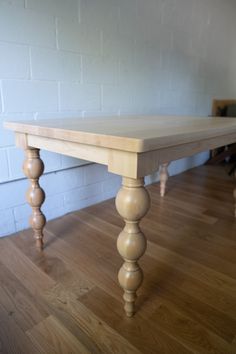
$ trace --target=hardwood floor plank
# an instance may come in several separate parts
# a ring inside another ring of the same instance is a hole
[[[47,289],[55,285],[55,282],[46,274],[40,271],[40,269],[31,262],[23,253],[19,251],[17,247],[12,243],[10,239],[6,238],[1,244],[0,251],[0,257],[1,261],[16,277],[19,281],[23,281],[26,288],[33,294],[37,293],[37,292],[42,290]],[[43,253],[41,253],[41,256],[44,257]]]
[[[161,328],[151,324],[147,315],[146,311],[142,312],[137,312],[135,316],[135,321],[126,318],[122,312],[120,312],[115,299],[104,292],[99,288],[95,288],[83,296],[80,300],[83,304],[99,317],[104,319],[108,325],[115,327],[117,331],[129,341],[134,343],[142,353],[165,353],[172,354],[179,353],[183,354],[192,353],[192,351],[187,349],[177,341],[173,339],[167,334],[162,331]]]
[[[30,293],[16,277],[0,262],[0,303],[5,310],[8,314],[24,332],[48,316],[48,314],[43,305],[37,297],[31,295]]]
[[[181,288],[187,295],[198,299],[204,303],[212,307],[217,311],[218,310],[235,321],[236,315],[236,303],[235,298],[228,294],[223,291],[221,287],[217,288],[213,288],[199,280],[179,271],[179,270],[174,267],[168,266],[168,264],[161,262],[156,259],[152,259],[152,266],[150,265],[151,261],[148,261],[149,265],[148,275],[148,279],[146,280],[147,292],[151,294],[149,299],[158,295],[158,291],[159,287],[166,289]]]
[[[233,178],[229,177],[222,166],[202,166],[169,179],[166,198],[160,198],[159,184],[148,186],[153,202],[150,211],[142,221],[141,226],[148,239],[147,253],[139,260],[145,274],[143,285],[139,290],[135,317],[131,319],[126,318],[123,311],[122,291],[117,283],[117,272],[123,262],[116,249],[117,236],[125,224],[117,213],[113,199],[70,214],[47,223],[45,234],[45,247],[42,253],[36,250],[31,229],[0,240],[0,353],[26,354],[45,353],[91,353],[96,354],[107,353],[188,354],[207,353],[236,354],[236,220],[233,216],[234,210],[232,192],[236,184]]]
[[[53,316],[49,316],[30,330],[26,331],[27,335],[38,349],[41,350],[42,347],[45,353],[55,354],[85,354],[92,353],[74,336]]]
[[[167,199],[167,201],[161,201],[153,199],[152,202],[152,206],[153,206],[149,214],[149,217],[155,219],[156,213],[155,209],[159,208],[158,209],[158,215],[161,217],[164,212],[165,217],[169,217],[171,219],[176,219],[177,222],[180,223],[184,220],[184,222],[188,222],[188,219],[192,219],[192,220],[200,222],[200,223],[213,225],[217,222],[217,218],[206,214],[206,209],[205,211],[201,213],[194,211],[193,211],[190,207],[188,211],[184,208],[182,206],[179,202],[177,206],[176,203],[170,204]]]
[[[201,242],[197,241],[194,237],[191,237],[191,233],[183,227],[183,229],[176,231],[175,237],[167,233],[158,232],[154,231],[148,227],[143,227],[143,230],[146,235],[148,235],[148,240],[152,243],[156,244],[161,247],[168,249],[168,250],[186,258],[189,258],[193,261],[213,270],[231,277],[236,280],[236,264],[232,262],[230,256],[228,260],[226,256],[221,258],[217,251],[221,252],[220,251],[217,247],[210,249],[210,242]],[[233,251],[231,248],[229,254],[233,256]],[[223,254],[227,255],[227,251]],[[223,249],[221,251],[223,253]]]
[[[167,263],[167,264],[179,269],[181,271],[190,274],[203,282],[217,288],[222,287],[226,293],[230,293],[232,296],[236,296],[236,280],[235,280],[228,276],[217,272],[193,261],[174,252],[151,242],[148,243],[146,254],[156,259]],[[115,239],[119,231],[117,227],[111,225],[107,222],[94,216],[90,216],[82,211],[78,214],[72,214],[82,223],[92,224],[94,228],[101,231],[111,237]]]
[[[70,219],[70,224],[76,226],[76,230],[74,234],[69,228],[69,232],[63,232],[63,239],[60,238],[60,234],[58,230],[59,237],[57,242],[54,243],[53,248],[56,249],[57,255],[65,262],[73,263],[73,267],[77,267],[86,277],[91,283],[102,286],[105,291],[110,292],[111,287],[113,290],[114,296],[121,300],[121,290],[117,283],[117,271],[122,261],[116,250],[116,245],[112,239],[107,239],[106,235],[102,235],[101,233],[93,233],[94,229],[90,227],[85,228],[80,225],[79,229],[85,231],[88,238],[90,235],[94,237],[98,236],[96,243],[101,245],[94,252],[95,242],[88,242],[87,251],[82,247],[80,247],[81,241],[76,235],[78,234],[77,227],[79,225],[77,220],[73,219]],[[59,224],[54,222],[54,227],[51,229],[55,232],[60,226],[61,220]],[[101,246],[103,240],[106,244],[106,249],[104,250]]]
[[[236,318],[232,318],[226,315],[220,311],[216,309],[210,305],[205,303],[194,297],[187,294],[178,287],[174,286],[170,287],[163,287],[158,286],[158,290],[157,297],[163,299],[170,301],[178,307],[185,316],[193,319],[204,327],[205,327],[229,343],[231,342],[236,332]]]
[[[150,218],[148,213],[141,223],[143,228],[151,229],[161,233],[164,237],[167,232],[174,238],[178,235],[181,235],[181,229],[188,231],[190,237],[195,237],[199,248],[205,248],[205,244],[201,244],[201,241],[209,241],[209,252],[210,250],[210,246],[214,247],[218,245],[222,247],[216,248],[219,250],[223,248],[221,255],[223,258],[224,254],[224,247],[228,246],[227,252],[230,248],[235,248],[235,240],[236,224],[232,223],[233,220],[231,216],[231,222],[227,222],[225,219],[221,220],[217,220],[216,224],[212,225],[204,225],[197,222],[192,223],[191,220],[188,224],[186,221],[180,226],[176,228],[172,221],[162,216],[161,221],[158,217],[160,211],[156,208],[155,217]],[[108,219],[109,223],[119,227],[123,227],[123,222],[116,211],[114,204],[114,200],[109,200],[97,205],[84,209],[84,211],[98,217]],[[175,208],[178,207],[178,202],[181,197],[180,194],[178,198],[175,202]],[[224,233],[226,228],[230,233]],[[80,211],[72,214],[79,215]],[[229,204],[232,211],[232,203]],[[160,193],[156,189],[156,193]],[[189,197],[188,200],[192,200]]]
[[[196,322],[189,318],[185,316],[178,310],[169,302],[162,299],[162,303],[160,307],[154,312],[150,318],[149,317],[150,322],[156,323],[156,319],[158,318],[157,326],[187,347],[192,349],[195,352],[205,354],[209,353],[226,354],[235,354],[234,349],[226,342],[220,337],[203,328]]]
[[[7,354],[25,354],[25,353],[29,354],[42,353],[47,354],[41,351],[37,351],[37,349],[30,341],[22,330],[0,304],[0,353]]]
[[[50,314],[59,320],[67,330],[71,332],[73,336],[79,339],[79,340],[91,353],[96,354],[100,354],[102,353],[100,349],[96,344],[96,342],[91,339],[85,331],[79,326],[77,321],[76,320],[73,316],[73,315],[68,312],[64,311],[64,307],[54,306],[53,302],[47,301],[46,303],[45,299],[45,295],[41,294],[42,298],[45,302],[45,304],[49,310]]]
[[[189,259],[167,249],[150,242],[147,248],[147,254],[154,258],[166,263],[180,270],[181,272],[189,274],[194,278],[199,279],[207,285],[211,286],[212,288],[219,289],[227,294],[230,294],[231,296],[236,298],[236,281],[230,277],[224,274],[218,272]]]
[[[224,238],[227,243],[228,240],[232,242],[232,247],[235,251],[235,239],[236,227],[236,223],[231,221],[226,220],[222,218],[223,219],[219,219],[216,224],[212,227],[212,231],[215,235],[219,235],[223,238]]]
[[[78,326],[82,328],[85,333],[93,340],[100,349],[102,353],[116,353],[127,354],[129,353],[140,354],[140,351],[131,344],[115,330],[111,327],[106,324],[103,320],[99,318],[80,302],[76,296],[65,288],[61,286],[57,286],[52,289],[44,293],[45,300],[52,305],[64,311],[68,312],[72,315],[76,322]]]
[[[174,251],[180,255],[191,259],[203,265],[216,270],[219,272],[232,277],[232,278],[236,279],[236,265],[232,264],[236,262],[235,255],[234,244],[230,243],[227,247],[221,244],[220,246],[212,245],[212,242],[208,242],[206,238],[208,235],[196,238],[192,233],[192,228],[183,226],[181,229],[176,231],[173,238],[173,229],[163,224],[148,220],[148,221],[142,223],[142,228],[149,241],[153,242],[172,251]],[[80,213],[71,214],[81,218],[89,223],[97,220],[92,221],[91,214],[85,211],[80,211]],[[92,214],[95,218],[99,217],[100,221],[102,216],[102,212],[93,211]],[[109,229],[110,222],[107,228]]]
[[[15,244],[21,251],[25,255],[44,273],[46,273],[53,280],[71,288],[79,295],[89,290],[95,285],[79,270],[78,266],[73,263],[69,257],[67,258],[63,256],[67,252],[62,252],[67,245],[63,240],[61,240],[53,234],[46,231],[45,236],[47,240],[46,246],[42,254],[35,249],[34,240],[32,239],[33,250],[27,247],[28,237],[29,239],[28,231],[23,231],[25,232],[21,232],[19,236],[15,242]],[[58,249],[60,250],[58,253]]]

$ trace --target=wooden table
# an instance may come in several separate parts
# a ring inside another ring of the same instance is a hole
[[[140,221],[150,208],[150,197],[144,186],[144,177],[157,170],[160,164],[165,163],[206,150],[236,142],[236,119],[228,118],[172,117],[136,116],[134,117],[117,117],[74,119],[30,121],[6,122],[4,126],[16,132],[16,144],[25,150],[26,158],[23,166],[25,174],[30,179],[30,185],[27,195],[27,200],[32,208],[32,215],[30,221],[36,240],[36,244],[41,250],[43,246],[43,230],[46,220],[41,210],[41,206],[45,198],[45,194],[39,184],[39,177],[43,174],[44,166],[39,154],[40,148],[106,165],[108,166],[108,171],[123,176],[122,186],[116,197],[116,204],[117,210],[125,222],[125,227],[118,236],[117,245],[118,250],[124,261],[118,275],[119,282],[124,291],[125,310],[128,317],[133,317],[136,293],[142,282],[143,274],[138,262],[139,258],[143,255],[146,249],[146,239],[139,226]],[[236,199],[236,192],[233,193]]]

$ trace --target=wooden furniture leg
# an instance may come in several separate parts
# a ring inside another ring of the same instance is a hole
[[[160,166],[160,193],[161,197],[164,197],[166,189],[166,184],[169,177],[168,171],[168,167],[169,163],[165,163]]]
[[[123,181],[122,186],[116,197],[116,207],[118,212],[125,221],[125,226],[123,230],[119,235],[117,242],[117,247],[120,254],[124,261],[124,262],[119,272],[118,277],[119,282],[124,291],[123,297],[125,301],[125,305],[124,308],[127,316],[131,318],[134,314],[135,308],[134,310],[136,296],[136,292],[142,283],[143,275],[142,271],[138,263],[138,259],[143,255],[146,249],[146,239],[139,226],[139,222],[145,215],[149,209],[150,205],[150,198],[148,193],[144,186],[144,178],[135,179],[123,177]]]
[[[41,210],[41,206],[45,199],[45,194],[43,190],[39,184],[39,177],[43,174],[44,166],[43,162],[40,158],[39,149],[27,147],[25,151],[26,157],[25,162],[24,160],[23,168],[25,175],[29,178],[30,182],[30,186],[27,192],[26,197],[28,202],[32,208],[32,214],[30,218],[30,224],[34,231],[34,236],[36,240],[36,245],[39,249],[43,249],[43,229],[47,220]]]

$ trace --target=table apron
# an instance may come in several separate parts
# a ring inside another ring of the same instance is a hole
[[[197,153],[236,142],[236,133],[229,134],[182,144],[174,146],[160,148],[156,150],[140,153],[119,150],[98,146],[84,144],[57,139],[16,132],[16,145],[22,148],[32,147],[45,150],[101,164],[108,166],[108,171],[125,177],[136,178],[144,177],[156,171],[160,164],[176,160],[185,157],[191,156]]]

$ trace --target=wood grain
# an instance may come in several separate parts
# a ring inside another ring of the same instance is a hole
[[[35,345],[39,351],[49,352],[49,350],[51,354],[88,354],[89,352],[85,346],[68,330],[62,325],[58,319],[51,315],[42,321],[31,329],[26,332],[27,335]]]
[[[234,354],[236,347],[236,223],[230,204],[234,183],[234,178],[229,177],[222,166],[203,166],[169,179],[168,193],[164,199],[159,196],[159,183],[148,187],[153,200],[150,211],[140,224],[148,240],[147,253],[139,260],[145,276],[136,305],[138,309],[134,319],[127,318],[123,312],[122,292],[116,281],[117,269],[122,265],[122,261],[116,250],[116,238],[124,223],[116,211],[113,199],[49,222],[45,229],[45,248],[43,252],[38,252],[28,230],[0,240],[0,352],[7,353],[128,353],[163,353],[172,354],[209,353]]]
[[[45,194],[39,183],[39,177],[43,174],[44,166],[43,162],[40,158],[40,154],[38,149],[30,148],[29,147],[25,150],[26,158],[23,165],[23,170],[25,174],[28,178],[30,182],[30,185],[26,194],[26,198],[32,209],[32,214],[30,218],[30,224],[34,232],[34,237],[36,241],[36,245],[39,249],[43,249],[43,229],[47,220],[41,210],[41,207],[45,199]]]
[[[5,122],[5,127],[11,129],[15,132],[17,146],[29,151],[28,162],[32,161],[30,150],[35,151],[42,149],[75,157],[89,161],[101,163],[108,166],[108,171],[128,178],[137,179],[142,178],[156,171],[159,165],[217,147],[236,142],[236,118],[226,118],[190,117],[134,116],[132,117],[117,117],[74,119]],[[43,195],[38,199],[40,189],[37,185],[34,198],[38,209],[33,209],[35,215],[32,220],[35,225],[35,234],[40,246],[42,245],[42,232],[44,221],[40,208]],[[39,173],[32,181],[31,175],[38,159],[34,157],[34,166],[26,171],[34,186],[40,175]]]
[[[228,118],[191,117],[145,116],[123,116],[118,118],[116,117],[96,118],[76,119],[56,119],[36,121],[34,120],[27,121],[5,122],[4,126],[17,132],[32,135],[62,140],[101,147],[133,152],[142,152],[149,151],[206,139],[223,136],[232,133],[236,133],[236,119]]]

